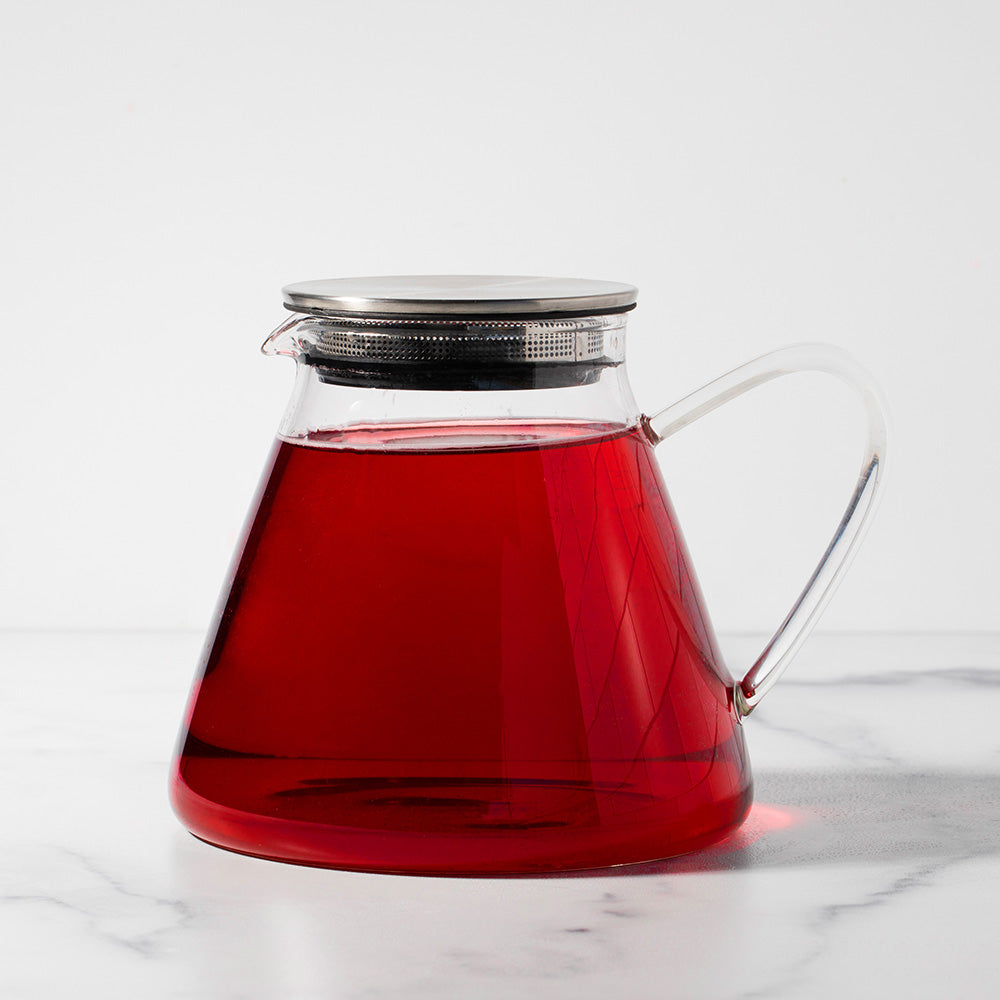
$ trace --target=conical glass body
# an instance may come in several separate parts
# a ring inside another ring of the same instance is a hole
[[[314,370],[300,364],[299,387],[270,461],[191,699],[172,775],[172,803],[193,834],[219,846],[272,859],[342,868],[411,873],[482,874],[589,868],[667,857],[701,847],[734,828],[750,808],[751,782],[743,736],[732,702],[732,680],[723,666],[651,444],[641,429],[622,368],[605,371],[596,385],[536,392],[411,394],[323,385]],[[344,415],[365,394],[363,410],[411,404],[416,396],[438,397],[439,418],[352,423]],[[537,416],[546,391],[570,417]],[[473,414],[459,406],[458,396],[476,397]]]

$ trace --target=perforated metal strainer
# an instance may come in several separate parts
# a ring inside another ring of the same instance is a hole
[[[283,289],[285,307],[309,317],[298,322],[294,332],[305,362],[322,368],[324,380],[398,388],[482,389],[555,387],[593,382],[603,367],[620,364],[624,357],[624,312],[634,308],[637,292],[633,286],[608,282],[567,279],[484,276],[406,276],[326,280],[294,284]]]

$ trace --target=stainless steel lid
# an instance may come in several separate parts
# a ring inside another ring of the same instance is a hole
[[[432,276],[387,276],[328,279],[295,283],[283,289],[284,306],[292,311],[341,319],[414,319],[418,320],[497,319],[552,319],[613,314],[627,311],[635,307],[637,290],[634,286],[615,282],[570,278],[464,275]]]

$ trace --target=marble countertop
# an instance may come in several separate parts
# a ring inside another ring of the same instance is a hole
[[[490,879],[439,879],[345,873],[276,864],[224,852],[192,839],[172,816],[166,798],[166,770],[201,641],[188,633],[0,633],[4,693],[0,759],[6,803],[0,833],[1,997],[340,998],[816,998],[853,996],[990,997],[997,995],[1000,862],[1000,635],[817,636],[747,725],[758,802],[740,831],[711,851],[670,862],[561,877]],[[724,644],[732,663],[750,662],[759,640],[731,637]]]

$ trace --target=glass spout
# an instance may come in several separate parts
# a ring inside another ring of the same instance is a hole
[[[261,352],[265,355],[290,357],[297,360],[305,354],[301,339],[294,332],[301,324],[307,321],[309,317],[296,316],[277,327],[268,337],[261,346]]]

